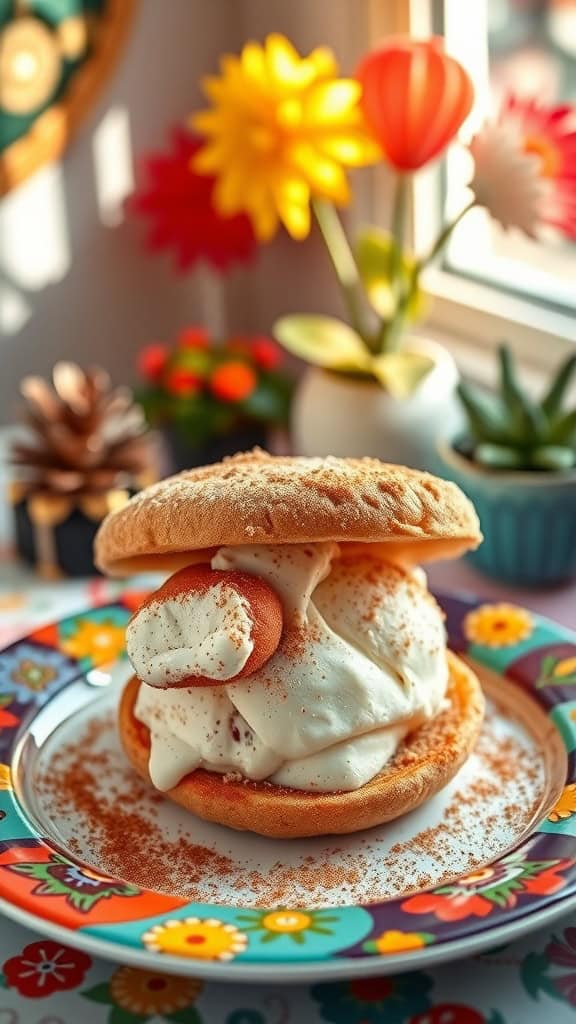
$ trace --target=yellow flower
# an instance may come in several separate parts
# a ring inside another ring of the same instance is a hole
[[[364,944],[364,948],[375,953],[377,952],[383,955],[408,951],[422,948],[430,941],[432,937],[426,933],[406,933],[396,930],[390,930],[384,932],[378,937]]]
[[[301,911],[283,910],[279,910],[267,914],[262,918],[261,927],[268,931],[282,934],[306,931],[312,924],[312,917],[308,914]]]
[[[110,992],[115,1004],[129,1013],[143,1017],[167,1015],[188,1007],[195,1001],[202,988],[202,981],[169,975],[153,971],[142,970],[126,966],[116,970],[110,979]]]
[[[214,919],[187,918],[182,920],[170,920],[161,925],[154,926],[141,937],[146,947],[155,952],[207,960],[230,960],[247,948],[247,937],[234,926]]]
[[[12,788],[11,770],[9,766],[5,764],[0,764],[0,790],[11,790]]]
[[[464,876],[459,880],[462,885],[475,886],[480,885],[492,879],[495,875],[495,871],[493,867],[490,866],[480,869],[468,875]]]
[[[576,675],[576,657],[572,657],[559,660],[554,667],[552,676],[562,678],[571,675]]]
[[[533,621],[531,615],[525,609],[509,604],[502,603],[482,605],[474,611],[467,614],[464,621],[464,632],[467,639],[472,642],[487,647],[498,648],[516,645],[530,636],[533,630]]]
[[[271,911],[251,911],[241,914],[238,918],[246,932],[260,932],[264,933],[260,941],[265,942],[273,941],[284,935],[300,945],[304,943],[307,932],[323,935],[329,935],[333,934],[332,924],[338,920],[338,916],[322,910],[303,911],[284,907]]]
[[[548,820],[555,823],[569,818],[576,813],[576,784],[569,784],[564,789],[556,804],[548,816]]]
[[[310,231],[310,198],[326,199],[345,206],[351,198],[344,168],[364,166],[382,157],[379,148],[365,126],[359,105],[361,86],[356,80],[336,77],[339,71],[332,51],[320,47],[303,59],[283,35],[269,35],[263,45],[248,41],[239,57],[230,55],[221,59],[221,76],[204,79],[204,91],[214,106],[192,118],[192,126],[208,140],[193,163],[198,171],[217,177],[213,200],[219,212],[226,217],[244,210],[251,219],[257,237],[264,242],[275,236],[280,220],[294,239],[304,239]]]
[[[97,622],[84,620],[79,625],[75,633],[70,637],[64,639],[61,646],[63,651],[72,657],[79,659],[87,657],[91,659],[94,665],[103,664],[118,657],[123,653],[125,645],[125,632],[123,627],[110,622]]]

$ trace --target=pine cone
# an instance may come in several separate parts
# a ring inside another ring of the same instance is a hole
[[[53,387],[41,377],[29,376],[23,379],[20,390],[27,402],[24,419],[34,436],[29,440],[16,442],[12,452],[12,462],[27,468],[26,479],[31,489],[67,495],[103,493],[114,487],[130,486],[136,476],[148,469],[150,458],[143,411],[133,401],[132,393],[126,388],[112,388],[108,374],[102,369],[94,368],[84,371],[74,363],[58,362],[53,369]]]

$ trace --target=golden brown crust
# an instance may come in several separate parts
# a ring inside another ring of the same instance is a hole
[[[432,722],[416,731],[408,740],[392,764],[374,779],[356,791],[318,794],[262,783],[243,781],[226,781],[222,775],[200,769],[190,774],[165,795],[203,819],[277,838],[289,838],[355,832],[381,824],[413,810],[447,784],[470,754],[479,733],[484,711],[484,700],[479,682],[471,669],[448,651],[450,674],[449,695],[451,705]],[[134,676],[125,687],[119,710],[119,727],[122,743],[129,759],[141,777],[149,781],[148,766],[150,744],[148,728],[134,717],[134,707],[140,683]]]
[[[103,522],[96,539],[96,562],[103,571],[119,573],[161,565],[167,568],[183,564],[182,553],[202,551],[226,545],[307,543],[328,540],[350,542],[400,544],[404,561],[420,561],[443,554],[453,556],[478,545],[482,537],[474,508],[456,485],[425,473],[371,459],[275,457],[256,449],[206,467],[192,469],[147,488]]]

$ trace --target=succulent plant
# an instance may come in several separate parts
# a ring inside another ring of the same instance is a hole
[[[576,355],[571,356],[560,366],[544,396],[537,401],[530,397],[519,381],[514,359],[507,345],[501,345],[498,350],[500,377],[498,390],[494,393],[467,382],[461,382],[458,389],[459,397],[467,417],[469,434],[472,445],[469,453],[476,463],[494,469],[565,471],[576,466],[576,407],[569,410],[565,409],[567,392],[576,369]]]

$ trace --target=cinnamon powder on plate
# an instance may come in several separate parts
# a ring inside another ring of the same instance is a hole
[[[435,824],[430,825],[430,812],[416,811],[406,819],[364,833],[282,843],[241,835],[217,826],[207,826],[165,801],[164,797],[136,775],[117,745],[111,743],[115,728],[112,714],[92,718],[74,742],[60,746],[35,782],[38,795],[53,826],[53,835],[62,847],[100,872],[142,887],[200,902],[233,903],[254,907],[304,905],[309,907],[374,902],[436,885],[485,865],[522,837],[540,807],[545,786],[542,755],[532,743],[498,732],[498,716],[489,711],[473,758],[436,802]],[[408,765],[418,754],[418,736],[398,751],[392,766]],[[209,842],[198,841],[198,832],[211,837]]]

